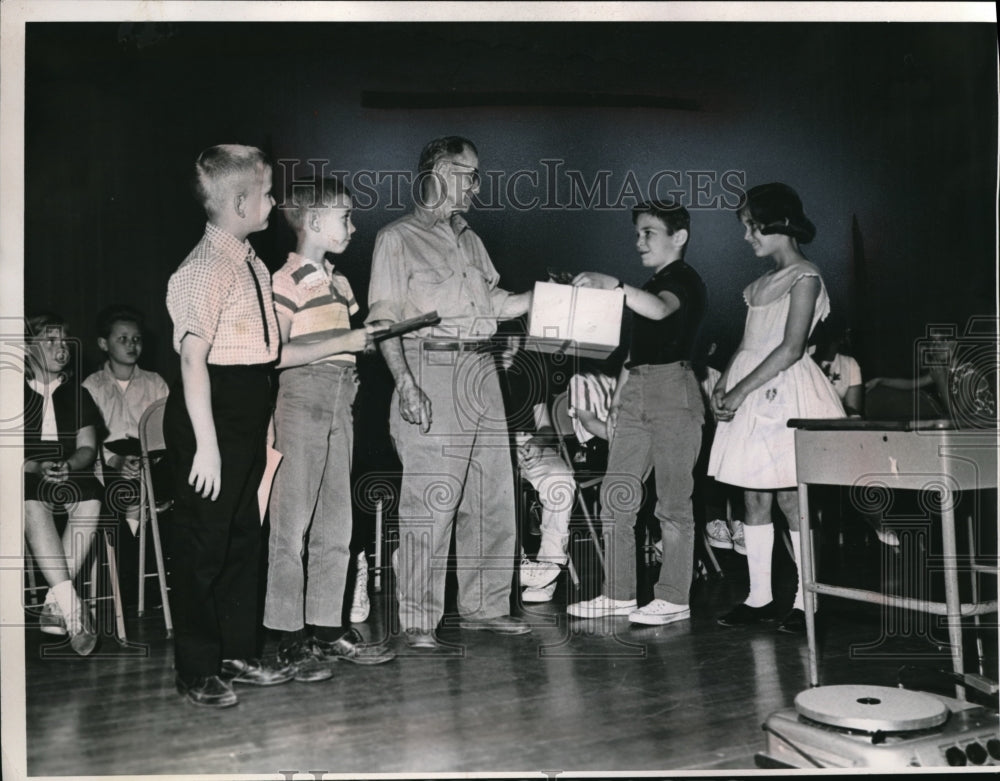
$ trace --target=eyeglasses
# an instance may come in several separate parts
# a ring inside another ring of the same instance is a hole
[[[478,167],[473,166],[453,160],[446,161],[451,165],[468,170],[472,186],[480,185],[481,179]]]

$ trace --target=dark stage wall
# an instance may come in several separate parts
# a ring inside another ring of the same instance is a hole
[[[694,208],[689,260],[701,270],[711,290],[708,330],[739,338],[745,312],[739,292],[767,267],[752,256],[733,213],[733,185],[782,180],[798,189],[819,234],[806,253],[822,267],[836,308],[850,315],[863,341],[862,362],[868,374],[911,372],[913,343],[928,322],[956,322],[994,312],[997,120],[996,25],[858,24],[170,24],[127,27],[108,23],[27,24],[25,309],[52,308],[66,315],[84,341],[83,363],[87,372],[97,364],[92,317],[108,302],[130,302],[147,312],[152,335],[144,363],[171,379],[178,374],[164,302],[166,280],[201,234],[203,219],[188,190],[189,171],[200,149],[222,141],[260,145],[276,159],[328,160],[328,170],[412,172],[422,143],[439,134],[469,135],[479,145],[481,165],[501,186],[472,217],[509,289],[524,290],[550,266],[573,271],[597,269],[642,282],[628,212],[631,181],[643,188],[661,171],[659,193],[679,189]],[[374,233],[398,214],[387,178],[359,201],[356,238],[339,263],[364,303]],[[290,247],[279,218],[252,240],[273,270]],[[589,187],[604,175],[608,194],[603,203],[569,202],[573,175]],[[538,203],[518,209],[510,197]],[[506,191],[518,170],[517,190]]]

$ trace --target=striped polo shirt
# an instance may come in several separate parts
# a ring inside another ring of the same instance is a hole
[[[617,383],[615,378],[602,373],[584,373],[572,375],[569,384],[569,413],[572,419],[574,432],[581,445],[595,436],[584,428],[577,415],[578,409],[593,412],[601,423],[606,423],[612,398]]]
[[[285,264],[272,276],[272,282],[275,310],[291,320],[289,342],[315,342],[351,328],[350,318],[359,308],[348,280],[341,274],[333,270],[333,265],[324,260],[322,267],[292,251]],[[341,353],[313,361],[312,365],[324,364],[353,365],[357,362],[353,353]]]

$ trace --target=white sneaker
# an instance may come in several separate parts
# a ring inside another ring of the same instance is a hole
[[[629,614],[629,621],[633,623],[651,625],[663,625],[690,618],[690,611],[689,606],[672,603],[661,599],[654,599],[649,603]]]
[[[900,543],[899,539],[894,530],[878,528],[875,532],[880,542],[885,545],[891,547],[898,547]]]
[[[736,553],[740,555],[746,555],[744,524],[740,521],[734,519],[731,523],[732,527],[731,537],[732,537],[733,548]]]
[[[557,585],[555,581],[552,582],[540,588],[528,588],[524,589],[521,596],[524,603],[541,603],[551,601]]]
[[[560,571],[559,565],[552,562],[540,561],[533,561],[522,559],[520,570],[520,582],[523,587],[539,589],[545,587],[556,579]]]
[[[711,547],[721,549],[733,549],[733,541],[727,521],[717,519],[710,521],[706,524],[705,531],[706,540]]]
[[[619,600],[611,599],[603,594],[590,600],[571,604],[567,606],[567,614],[578,617],[587,618],[594,618],[613,615],[630,615],[635,609],[637,604],[635,599],[627,600]]]
[[[360,623],[366,620],[370,613],[370,601],[368,593],[368,570],[367,557],[363,551],[357,555],[357,573],[350,618],[351,623]]]
[[[67,632],[64,619],[62,613],[50,590],[47,595],[39,616],[39,628],[41,632],[48,634],[59,636],[66,636]]]

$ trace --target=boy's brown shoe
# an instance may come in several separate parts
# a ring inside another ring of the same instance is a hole
[[[363,665],[376,665],[390,661],[395,658],[396,653],[383,644],[367,644],[358,629],[351,628],[335,641],[329,642],[317,639],[313,639],[314,646],[322,657],[329,660],[341,660]]]
[[[288,664],[283,664],[279,661],[277,665],[273,666],[257,659],[239,659],[235,660],[222,660],[221,678],[226,682],[263,686],[277,685],[290,681],[295,677],[296,669],[294,665]]]

